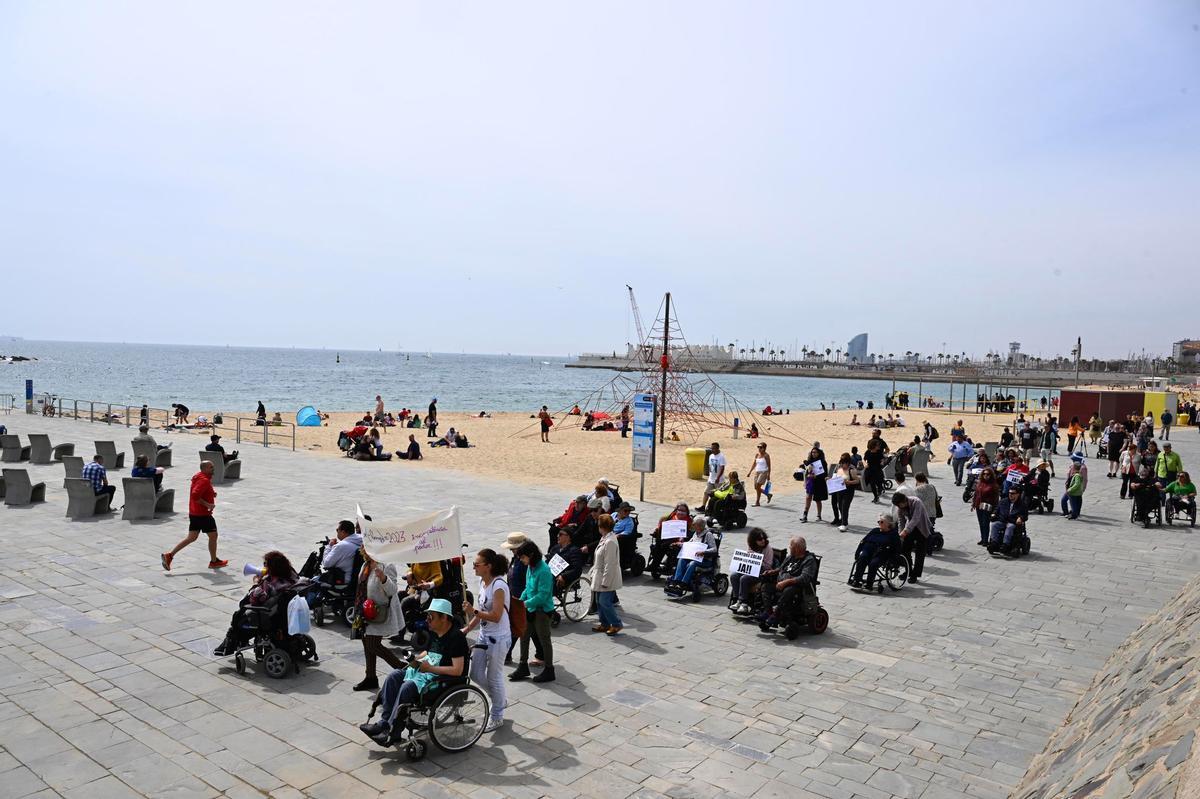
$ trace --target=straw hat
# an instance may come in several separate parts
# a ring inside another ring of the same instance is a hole
[[[527,536],[522,532],[511,532],[507,534],[506,541],[501,546],[503,549],[515,550],[528,541]]]

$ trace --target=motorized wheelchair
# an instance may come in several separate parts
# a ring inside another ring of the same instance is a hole
[[[1167,496],[1164,503],[1166,524],[1173,525],[1175,519],[1185,519],[1189,521],[1191,526],[1195,527],[1197,514],[1196,507],[1194,501],[1190,506],[1186,501],[1181,498]]]
[[[309,591],[319,591],[320,601],[312,610],[313,623],[317,626],[324,626],[327,612],[345,621],[347,625],[353,625],[357,611],[355,603],[358,579],[363,565],[361,552],[356,552],[352,563],[350,576],[342,575],[339,569],[321,573],[320,569],[326,550],[332,542],[328,537],[318,543],[318,550],[311,553],[299,573],[301,577],[305,577],[314,583]]]
[[[303,596],[310,586],[309,582],[301,582],[294,588],[277,592],[263,605],[247,605],[242,608],[239,621],[242,637],[249,637],[249,642],[237,646],[234,652],[234,663],[237,674],[246,674],[245,650],[252,650],[256,661],[261,664],[267,675],[278,680],[292,673],[298,673],[301,662],[315,662],[319,660],[315,642],[311,636],[302,633],[293,635],[288,634],[288,604],[296,596]]]
[[[683,594],[688,594],[693,602],[699,601],[705,589],[710,590],[714,596],[724,596],[729,590],[729,577],[720,571],[720,546],[722,542],[723,535],[722,531],[714,531],[716,546],[716,551],[704,557],[693,570],[690,582],[682,585]]]
[[[755,584],[750,593],[750,597],[748,602],[749,612],[744,614],[734,613],[735,617],[741,619],[754,619],[763,611],[763,598],[762,585],[763,581],[760,576],[759,582]],[[789,551],[785,548],[772,548],[773,562],[776,568],[786,559]],[[727,605],[728,609],[732,612],[740,603],[740,598],[731,592]]]
[[[1134,491],[1131,504],[1130,517],[1130,522],[1135,524],[1141,522],[1148,529],[1152,522],[1156,527],[1161,527],[1163,523],[1163,506],[1162,499],[1155,486],[1153,493],[1148,489],[1143,493],[1141,489]]]
[[[647,563],[646,558],[638,550],[637,540],[643,537],[638,530],[639,522],[636,514],[630,514],[634,525],[634,533],[617,536],[622,572],[627,572],[630,576],[637,577],[644,573]]]
[[[723,499],[710,498],[707,509],[707,524],[711,527],[720,526],[724,531],[733,528],[744,528],[748,522],[746,511],[747,501],[744,496],[737,497],[731,496]]]
[[[820,585],[819,576],[821,557],[814,555],[817,565],[812,586],[802,586],[799,599],[791,617],[782,619],[776,618],[774,626],[765,620],[759,622],[760,631],[767,632],[780,628],[788,640],[794,640],[806,626],[813,634],[819,634],[827,630],[829,618],[827,611],[821,606],[817,595],[816,586]]]
[[[447,599],[454,610],[453,620],[455,625],[461,628],[467,623],[462,610],[464,601],[474,604],[473,592],[464,589],[462,568],[466,558],[460,557],[440,561],[442,580],[441,585],[434,589],[422,602],[419,610],[407,613],[403,619],[405,632],[412,636],[412,644],[418,651],[423,650],[428,646],[430,636],[427,609],[434,598]]]
[[[1029,554],[1031,546],[1031,540],[1027,532],[1027,527],[1026,523],[1017,524],[1010,546],[1005,548],[1003,542],[992,544],[989,531],[989,542],[986,550],[994,557],[1015,558]]]
[[[677,565],[678,549],[670,544],[680,539],[651,538],[649,569],[652,580],[658,581],[663,574],[673,574]]]
[[[416,704],[402,704],[397,708],[392,727],[393,745],[403,746],[408,759],[415,761],[425,757],[429,746],[420,736],[421,732],[440,749],[449,753],[461,752],[472,747],[480,739],[489,718],[490,708],[488,697],[468,680],[470,658],[464,658],[464,668],[462,677],[442,678],[431,688],[421,692]],[[366,721],[371,721],[381,702],[382,692],[377,692]],[[399,650],[400,657],[407,659],[412,655],[412,650]]]

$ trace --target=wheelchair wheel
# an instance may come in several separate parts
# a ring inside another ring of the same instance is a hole
[[[240,675],[244,675],[246,672],[246,662],[244,657],[240,651],[235,654],[235,670]]]
[[[725,595],[729,588],[729,579],[727,575],[719,574],[715,579],[713,586],[713,592],[715,596],[721,596]]]
[[[1165,521],[1168,526],[1173,526],[1174,515],[1175,515],[1172,503],[1168,500],[1165,506]]]
[[[405,754],[409,761],[417,761],[424,758],[427,751],[427,747],[424,742],[416,739],[411,739],[405,747]]]
[[[263,659],[263,665],[267,675],[275,679],[281,679],[289,674],[293,667],[293,662],[291,657],[285,650],[276,647],[267,652]]]
[[[737,510],[733,515],[733,526],[740,529],[745,528],[748,522],[748,517],[744,510]]]
[[[481,736],[489,716],[488,700],[480,690],[472,685],[456,687],[443,695],[429,714],[428,730],[430,738],[436,746],[447,752],[459,752],[473,746]]]
[[[325,620],[324,605],[319,605],[313,612],[313,623],[319,627],[324,626]]]
[[[561,616],[559,612],[553,611],[550,618],[550,623],[552,628],[556,628],[560,625],[561,621]]]
[[[343,619],[348,626],[353,626],[357,613],[356,606],[352,603],[348,603],[343,609],[341,614]]]
[[[586,576],[581,576],[564,591],[561,601],[563,615],[571,622],[577,622],[586,617],[592,599],[591,582]]]
[[[784,635],[787,640],[795,640],[799,635],[801,631],[800,625],[795,622],[789,622],[784,629]]]
[[[302,633],[298,638],[296,650],[296,656],[301,662],[315,661],[319,660],[317,653],[315,641],[311,636]]]
[[[891,590],[897,591],[907,583],[909,568],[907,558],[901,555],[897,555],[879,568],[878,579],[885,582]]]
[[[1020,545],[1020,551],[1022,555],[1028,555],[1030,551],[1031,545],[1031,539],[1027,536],[1023,536]]]
[[[893,490],[894,484],[892,480],[884,478],[883,485],[884,489],[889,491]]]
[[[630,571],[631,576],[636,577],[640,576],[644,573],[646,566],[646,558],[637,552],[631,560]]]
[[[822,607],[818,607],[814,613],[809,617],[808,622],[809,628],[812,633],[817,634],[823,633],[827,629],[829,618],[827,611]]]

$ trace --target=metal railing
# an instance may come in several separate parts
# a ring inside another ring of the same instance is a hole
[[[34,413],[51,416],[129,427],[139,426],[142,422],[143,407],[89,400],[82,400],[43,394],[35,402]],[[235,443],[260,444],[264,446],[288,446],[294,452],[296,447],[295,424],[287,421],[278,424],[256,425],[256,417],[216,412],[206,427],[186,428],[196,432],[213,431],[225,438],[232,437]],[[174,410],[146,407],[146,422],[151,428],[172,429],[174,420]],[[0,395],[0,409],[6,398],[13,395]]]
[[[16,396],[12,394],[0,394],[0,411],[6,414],[10,414],[15,408],[16,400]]]

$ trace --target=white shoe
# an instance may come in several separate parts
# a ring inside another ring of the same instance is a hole
[[[739,615],[746,615],[750,613],[751,609],[747,603],[740,603],[738,607],[738,611]]]
[[[484,733],[489,733],[501,729],[503,726],[503,719],[489,719],[483,730]]]
[[[844,532],[846,532],[848,528],[847,527],[847,526],[843,524],[843,525],[839,526],[839,531]]]

